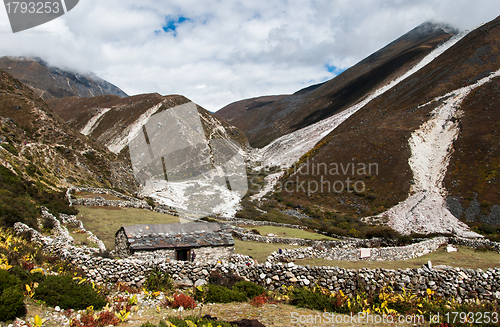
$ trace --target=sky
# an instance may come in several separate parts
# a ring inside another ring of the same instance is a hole
[[[474,28],[500,15],[500,0],[326,0],[322,1],[274,0],[231,1],[227,0],[80,0],[78,5],[64,16],[34,28],[14,34],[9,24],[6,9],[0,6],[0,56],[39,56],[50,64],[84,73],[90,71],[119,87],[129,95],[158,92],[163,95],[181,94],[210,111],[215,111],[234,101],[265,95],[294,93],[302,88],[331,79],[364,58],[425,21],[443,22],[461,30]]]

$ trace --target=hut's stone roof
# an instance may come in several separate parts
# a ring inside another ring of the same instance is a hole
[[[188,248],[231,246],[235,244],[230,232],[216,223],[178,223],[176,224],[165,224],[139,225],[125,226],[120,229],[124,231],[132,251],[165,249]]]

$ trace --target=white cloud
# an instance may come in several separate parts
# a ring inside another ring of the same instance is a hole
[[[415,1],[409,0],[329,0],[319,1],[281,0],[277,1],[259,0],[248,2],[225,0],[216,1],[184,0],[163,1],[159,0],[80,0],[79,4],[65,16],[33,29],[15,34],[11,34],[6,12],[0,9],[0,55],[37,55],[56,65],[60,65],[83,71],[91,71],[115,84],[130,94],[157,92],[163,94],[182,94],[210,110],[216,110],[233,101],[258,95],[292,93],[303,87],[332,78],[334,74],[327,71],[326,64],[345,69],[427,20],[448,23],[461,29],[468,29],[495,18],[500,8],[499,0],[480,0],[472,2],[468,0]],[[168,18],[174,20],[182,16],[190,19],[177,25],[176,31],[167,33],[162,30]]]

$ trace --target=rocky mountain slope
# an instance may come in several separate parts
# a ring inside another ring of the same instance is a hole
[[[163,96],[156,94],[144,94],[125,98],[106,96],[91,98],[75,98],[57,99],[49,101],[55,111],[64,118],[72,128],[105,146],[111,151],[130,163],[141,183],[141,194],[156,198],[163,204],[175,207],[189,215],[218,213],[224,215],[233,215],[241,197],[246,193],[247,185],[246,179],[245,154],[250,147],[245,135],[236,128],[221,120],[208,111],[198,106],[185,97],[177,95]],[[143,162],[145,157],[152,162]],[[147,138],[141,141],[142,134]],[[149,153],[144,152],[149,146]],[[130,144],[136,144],[131,149]],[[232,185],[227,187],[226,182]]]
[[[35,183],[41,188],[59,190],[72,185],[90,185],[127,190],[131,193],[138,188],[129,167],[116,156],[104,147],[92,141],[87,137],[75,131],[64,122],[49,106],[28,87],[4,71],[0,71],[0,141],[0,164],[9,169],[19,177]]]
[[[40,58],[14,57],[0,57],[0,69],[7,72],[34,90],[36,94],[44,99],[50,99],[74,96],[83,97],[92,97],[102,95],[115,95],[121,97],[128,96],[122,90],[110,83],[91,73],[83,74],[50,66]]]
[[[458,220],[495,225],[500,224],[499,208],[500,196],[497,172],[499,168],[498,109],[495,105],[498,94],[498,70],[500,66],[500,18],[471,31],[459,34],[431,52],[403,74],[374,89],[368,96],[343,111],[276,140],[261,151],[259,160],[270,165],[289,166],[298,160],[303,166],[296,166],[281,177],[280,185],[289,186],[280,192],[286,202],[316,208],[323,212],[343,212],[359,217],[369,217],[367,221],[386,224],[403,233],[456,233],[470,236],[466,225]],[[275,181],[283,174],[275,174]]]
[[[341,112],[360,101],[370,93],[406,72],[439,44],[457,32],[450,27],[442,24],[424,23],[362,61],[328,82],[301,90],[291,96],[280,98],[272,98],[263,102],[258,98],[253,102],[249,100],[244,100],[243,105],[246,110],[234,109],[243,106],[238,103],[231,104],[219,110],[216,114],[242,130],[247,136],[252,146],[263,147],[276,138],[297,130]]]

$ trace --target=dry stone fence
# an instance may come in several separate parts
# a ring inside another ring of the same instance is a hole
[[[234,254],[227,262],[196,263],[180,261],[165,261],[158,257],[129,258],[117,260],[101,257],[99,249],[95,248],[75,246],[66,228],[60,224],[59,220],[44,210],[46,218],[54,220],[54,236],[43,236],[33,229],[21,223],[15,224],[15,231],[19,233],[30,233],[33,241],[42,245],[46,251],[59,256],[84,270],[92,281],[104,283],[120,281],[134,285],[141,285],[150,271],[155,268],[168,272],[180,284],[185,286],[200,285],[206,283],[211,272],[216,271],[222,274],[232,273],[267,287],[270,291],[285,285],[307,286],[318,285],[334,290],[341,290],[350,295],[358,290],[369,291],[377,291],[388,285],[392,286],[395,290],[410,289],[421,293],[429,288],[445,298],[453,297],[460,300],[477,298],[486,299],[500,299],[500,268],[481,270],[466,269],[446,267],[438,269],[427,266],[416,269],[399,270],[385,269],[369,269],[353,270],[336,267],[313,267],[296,265],[292,262],[278,262],[280,258],[275,254],[266,263],[256,264],[248,257]],[[416,244],[413,251],[423,251],[419,247],[428,246],[432,248],[439,244],[447,242],[475,247],[489,245],[499,249],[498,244],[484,240],[475,240],[438,238],[427,242]],[[60,219],[68,219],[67,216]]]
[[[125,195],[116,191],[108,189],[87,187],[70,187],[66,193],[66,198],[68,199],[70,206],[76,205],[93,206],[102,206],[130,208],[135,208],[144,209],[161,213],[177,216],[178,214],[173,208],[161,205],[156,205],[153,209],[146,201]],[[86,192],[94,194],[108,194],[116,197],[122,200],[107,200],[100,196],[92,198],[75,198],[73,194],[77,192]]]

